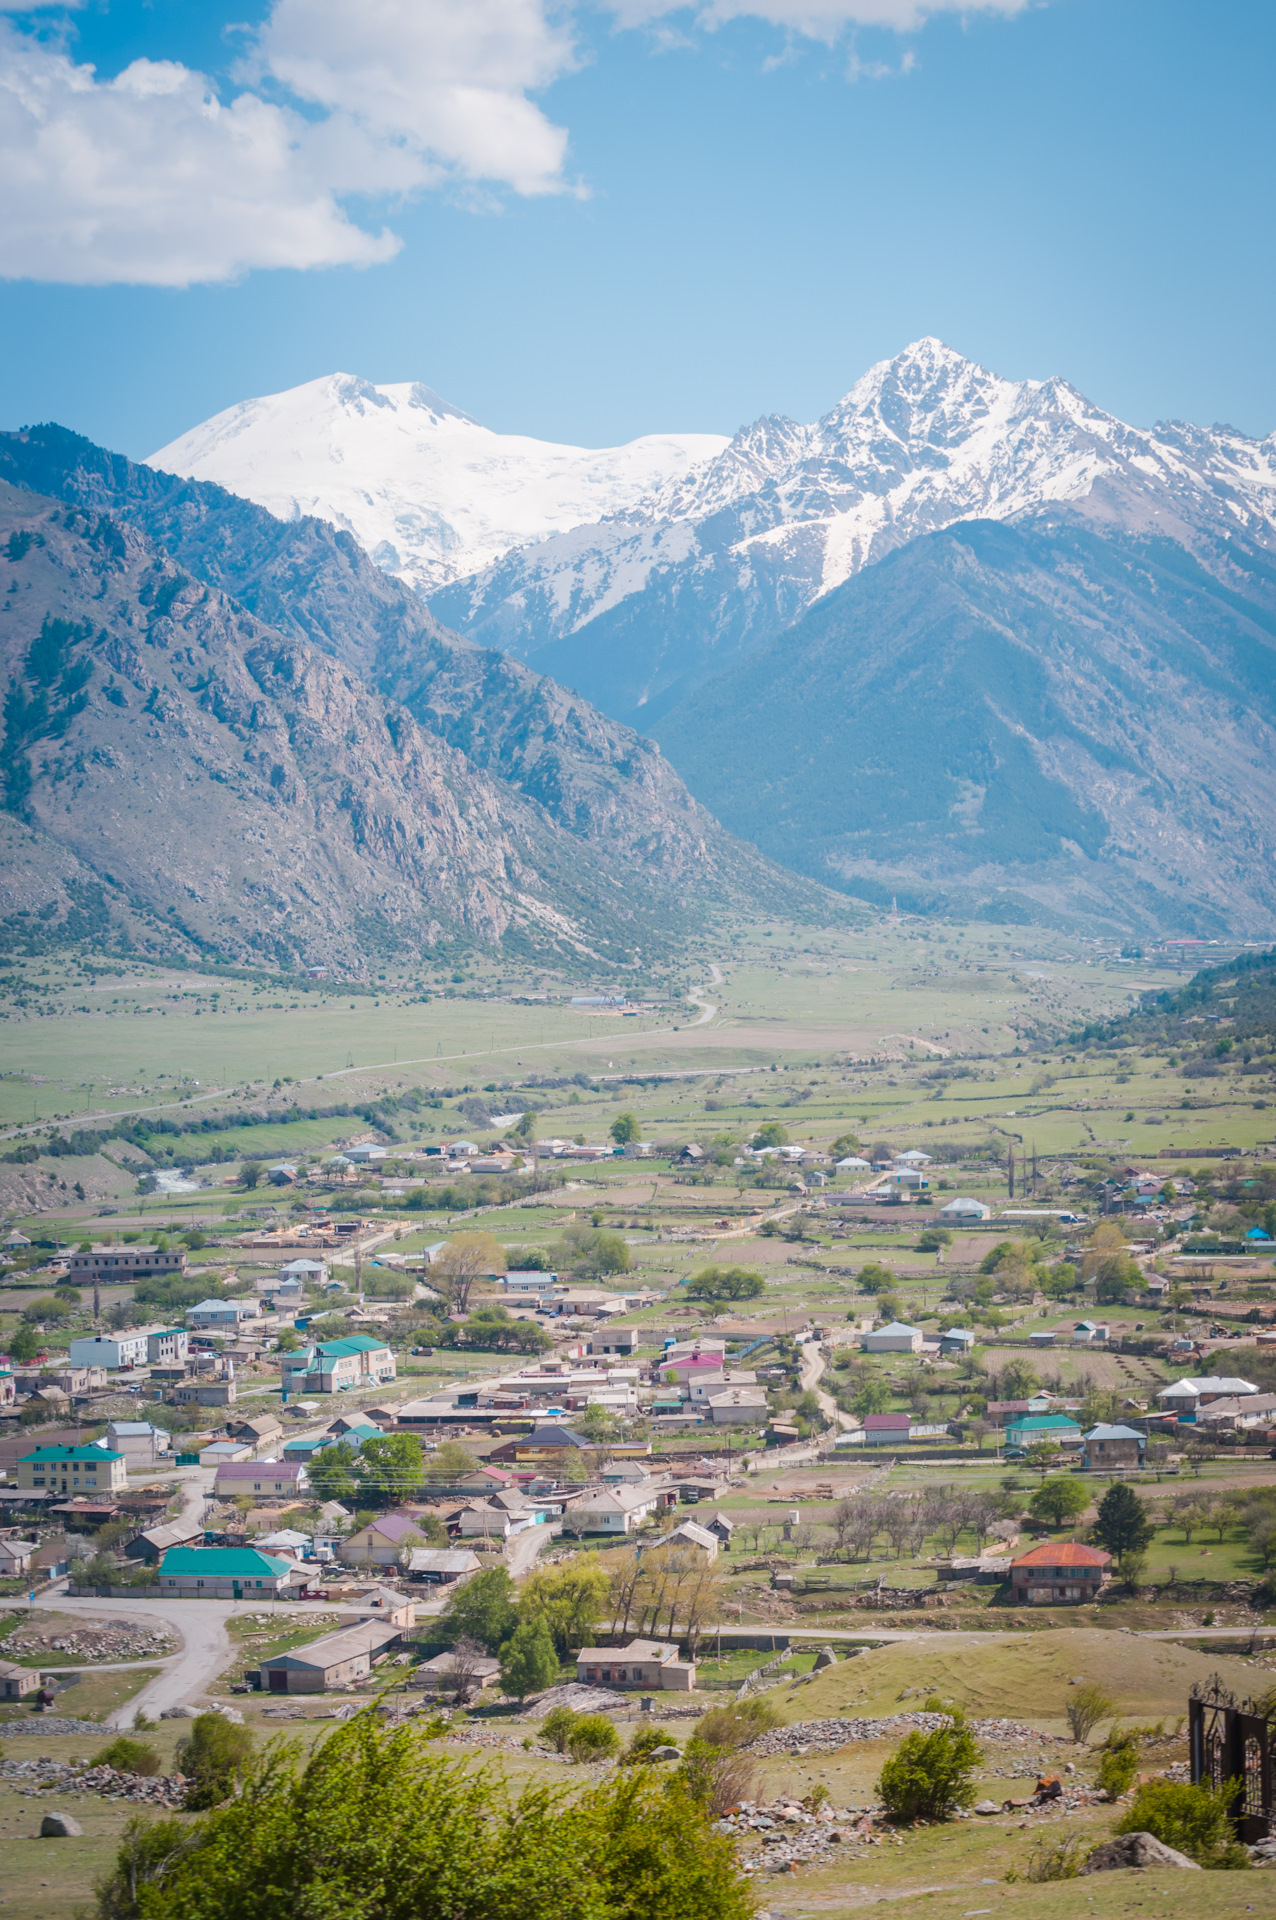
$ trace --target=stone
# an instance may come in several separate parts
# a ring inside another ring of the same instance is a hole
[[[831,1647],[825,1647],[817,1654],[813,1667],[813,1671],[818,1672],[826,1669],[838,1663],[836,1654]]]
[[[1147,1832],[1135,1832],[1118,1836],[1095,1849],[1080,1867],[1080,1874],[1085,1875],[1099,1872],[1135,1868],[1176,1868],[1200,1870],[1199,1865],[1177,1850],[1166,1845]]]
[[[40,1837],[78,1837],[83,1835],[83,1828],[72,1816],[62,1813],[50,1813],[43,1817],[40,1829]]]
[[[1002,1811],[1001,1803],[990,1799],[986,1799],[976,1803],[973,1810],[976,1814],[988,1816],[998,1814]]]
[[[665,1744],[652,1749],[647,1757],[653,1761],[678,1760],[680,1756],[680,1751],[675,1745]]]
[[[198,1717],[202,1709],[188,1704],[177,1706],[163,1710],[159,1716],[161,1720],[192,1720]]]

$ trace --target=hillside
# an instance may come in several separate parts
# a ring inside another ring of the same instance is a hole
[[[1012,526],[977,521],[920,539],[838,587],[781,636],[700,688],[659,724],[671,760],[725,823],[779,859],[864,897],[1018,920],[1031,917],[1126,933],[1267,935],[1276,912],[1273,854],[1276,807],[1276,574],[1266,553],[1235,538],[1215,561],[1227,584],[1170,539],[1098,531],[1083,517],[1055,512]]]
[[[5,703],[4,806],[11,820],[0,892],[0,921],[15,935],[110,938],[152,952],[182,952],[293,967],[317,961],[355,973],[384,958],[465,941],[572,962],[597,954],[615,965],[658,947],[691,919],[681,899],[656,879],[628,871],[623,886],[541,806],[474,763],[328,654],[259,620],[219,589],[193,579],[127,522],[0,485],[0,654],[9,692]]]
[[[337,659],[371,688],[548,814],[565,833],[614,865],[613,888],[665,890],[673,914],[711,902],[804,913],[839,910],[799,877],[779,872],[734,840],[690,794],[654,743],[600,714],[588,702],[502,654],[476,648],[444,630],[415,593],[371,561],[350,535],[309,516],[287,522],[211,483],[187,481],[125,459],[55,425],[0,435],[0,480],[130,522],[192,578],[213,585],[279,633]]]

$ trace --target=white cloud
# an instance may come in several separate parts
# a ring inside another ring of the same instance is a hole
[[[401,244],[389,230],[369,231],[352,220],[341,202],[352,195],[400,196],[452,181],[508,187],[523,195],[561,191],[567,137],[526,96],[571,66],[571,42],[548,22],[538,0],[299,0],[277,0],[254,47],[252,80],[225,102],[205,77],[173,61],[137,60],[110,82],[71,58],[63,47],[0,22],[0,275],[89,285],[123,282],[172,286],[227,279],[255,267],[368,266],[391,258]]]
[[[917,32],[929,18],[942,13],[966,15],[983,12],[1012,16],[1027,9],[1031,0],[697,0],[689,6],[686,0],[611,0],[611,8],[623,26],[649,25],[674,13],[691,12],[704,27],[717,27],[739,18],[753,18],[807,38],[831,43],[850,27],[881,28],[900,33]]]

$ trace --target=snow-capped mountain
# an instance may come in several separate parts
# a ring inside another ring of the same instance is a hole
[[[728,446],[724,435],[653,433],[616,448],[588,449],[493,432],[418,383],[379,385],[339,372],[275,395],[245,401],[195,427],[149,457],[149,465],[184,477],[215,482],[286,520],[314,514],[350,532],[378,563],[426,592],[484,567],[511,549],[630,508],[654,489],[678,483]]]
[[[1061,378],[1008,382],[929,337],[870,369],[832,410],[810,426],[772,415],[739,432],[714,459],[668,479],[602,524],[574,529],[504,557],[431,597],[437,617],[477,640],[514,650],[610,711],[647,725],[731,654],[790,625],[814,601],[895,548],[954,523],[979,518],[1003,520],[1062,504],[1129,531],[1163,531],[1188,544],[1241,531],[1261,545],[1271,540],[1276,512],[1276,435],[1258,442],[1227,426],[1206,430],[1175,422],[1140,431],[1102,411]]]

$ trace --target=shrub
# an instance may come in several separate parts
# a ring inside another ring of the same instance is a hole
[[[753,1695],[724,1707],[710,1708],[697,1722],[695,1732],[697,1738],[707,1745],[733,1751],[746,1745],[761,1734],[779,1724],[779,1716],[773,1705],[761,1695]]]
[[[752,1762],[745,1753],[711,1745],[697,1735],[689,1741],[675,1776],[676,1783],[694,1804],[710,1819],[717,1819],[743,1799],[752,1797],[755,1781],[755,1770]]]
[[[928,1733],[916,1732],[908,1734],[894,1756],[885,1763],[877,1787],[889,1817],[896,1825],[917,1819],[940,1821],[949,1819],[959,1807],[970,1804],[974,1797],[971,1775],[982,1754],[961,1713],[955,1713],[947,1726]]]
[[[620,1737],[614,1724],[605,1714],[586,1714],[577,1716],[567,1736],[567,1750],[574,1762],[580,1763],[613,1757],[620,1749]]]
[[[129,1831],[110,1877],[98,1884],[96,1920],[228,1920],[277,1920],[278,1915],[373,1915],[379,1920],[511,1920],[628,1920],[652,1914],[667,1920],[749,1920],[756,1905],[727,1837],[715,1834],[691,1800],[653,1769],[632,1769],[569,1799],[533,1783],[516,1796],[498,1772],[445,1760],[420,1743],[410,1729],[384,1729],[372,1713],[362,1713],[313,1750],[276,1749],[251,1767],[242,1793],[195,1824],[164,1821]]]
[[[639,1727],[634,1733],[622,1758],[622,1764],[631,1765],[646,1761],[651,1753],[658,1747],[668,1744],[666,1735],[658,1728],[654,1726]]]
[[[148,1776],[157,1775],[161,1769],[161,1757],[157,1749],[145,1741],[121,1735],[93,1756],[90,1765],[95,1766],[108,1766],[120,1772]]]
[[[191,1724],[191,1732],[177,1747],[178,1768],[190,1779],[183,1805],[189,1810],[200,1811],[217,1806],[234,1792],[237,1781],[252,1756],[253,1734],[248,1727],[235,1725],[216,1712],[199,1715]]]
[[[1085,1744],[1100,1720],[1116,1712],[1116,1703],[1098,1684],[1086,1683],[1069,1691],[1064,1707],[1064,1713],[1075,1742]]]
[[[553,1709],[544,1718],[539,1736],[540,1743],[561,1754],[567,1752],[569,1735],[579,1716],[570,1708],[560,1706]]]
[[[1010,1873],[1006,1879],[1040,1883],[1070,1879],[1078,1876],[1088,1837],[1073,1833],[1059,1840],[1039,1838],[1034,1844],[1022,1874]]]
[[[1114,1799],[1126,1792],[1133,1783],[1138,1767],[1138,1748],[1132,1736],[1120,1733],[1115,1728],[1105,1744],[1096,1778],[1096,1784]]]
[[[1221,1869],[1247,1868],[1250,1864],[1247,1850],[1235,1839],[1230,1809],[1243,1784],[1234,1779],[1218,1790],[1208,1786],[1158,1780],[1142,1784],[1132,1804],[1113,1830],[1117,1833],[1147,1832],[1196,1861],[1202,1867]]]

